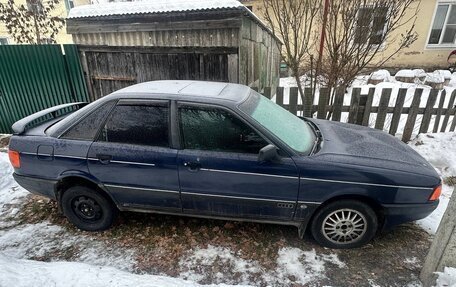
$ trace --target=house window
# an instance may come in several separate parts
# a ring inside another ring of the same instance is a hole
[[[65,6],[68,13],[70,9],[74,8],[74,0],[65,0],[64,3],[65,1]]]
[[[0,45],[8,45],[8,38],[0,37]]]
[[[456,32],[456,4],[450,4],[438,4],[435,15],[434,20],[428,42],[428,44],[433,45],[451,45],[455,44]]]
[[[366,6],[359,9],[357,16],[357,24],[355,34],[355,43],[360,44],[368,43],[370,45],[378,45],[382,43],[384,39],[384,31],[387,21],[388,7],[370,7]]]

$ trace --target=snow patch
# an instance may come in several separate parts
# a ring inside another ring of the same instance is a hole
[[[87,237],[70,234],[61,227],[53,225],[48,222],[40,222],[42,223],[24,225],[14,228],[0,231],[0,253],[15,258],[46,258],[57,252],[67,251],[72,253],[75,261],[83,262],[97,265],[114,266],[123,270],[132,270],[135,263],[134,259],[134,254],[131,250],[109,247],[99,241],[94,241]]]
[[[395,77],[399,77],[414,78],[415,76],[415,72],[413,70],[407,69],[402,69],[404,70],[399,70],[395,75]]]
[[[296,283],[305,285],[318,279],[325,277],[325,263],[331,263],[340,268],[344,268],[346,265],[338,259],[337,254],[324,255],[326,254],[317,254],[315,250],[306,251],[296,248],[285,247],[278,251],[279,255],[277,261],[278,266],[277,271],[277,277],[281,278],[280,282],[287,283],[291,283],[288,278],[291,276],[295,277]]]
[[[443,272],[436,272],[438,276],[437,280],[436,281],[436,287],[455,287],[456,285],[456,268],[450,267],[445,267]]]
[[[232,272],[239,274],[242,283],[247,285],[252,274],[257,274],[263,271],[259,264],[257,262],[240,258],[232,251],[228,248],[209,245],[207,248],[198,248],[192,251],[190,255],[181,259],[179,263],[180,268],[185,271],[180,273],[180,277],[186,279],[193,281],[201,281],[206,278],[205,269],[212,269],[213,266],[217,265],[221,265],[221,268],[228,268],[232,270]],[[223,273],[219,276],[215,276],[217,280],[223,279]]]
[[[207,270],[213,270],[214,266],[221,272],[227,269],[232,273],[238,274],[242,284],[248,284],[256,276],[260,276],[263,280],[269,284],[286,285],[301,284],[305,285],[309,283],[325,277],[326,264],[332,264],[339,268],[345,268],[346,266],[338,257],[336,254],[317,254],[315,250],[308,251],[304,251],[298,248],[285,247],[278,250],[277,267],[275,271],[267,271],[257,262],[240,258],[240,254],[236,254],[228,248],[209,245],[208,247],[203,249],[199,248],[190,252],[189,256],[182,258],[179,264],[182,271],[179,276],[184,279],[188,279],[192,281],[201,281],[205,279],[208,273]],[[223,279],[223,274],[219,277],[216,273],[213,279],[218,280]]]
[[[370,79],[378,81],[382,80],[385,81],[389,81],[391,77],[389,71],[385,70],[378,70],[370,74]]]
[[[0,270],[1,286],[8,286],[24,287],[33,286],[51,286],[62,287],[81,286],[102,287],[107,286],[118,287],[122,286],[153,287],[194,287],[202,285],[180,279],[154,275],[141,275],[129,273],[112,267],[102,267],[83,263],[67,262],[43,262],[20,259],[18,259],[0,254]],[[226,285],[218,285],[221,287]]]
[[[425,79],[425,82],[430,83],[434,83],[438,84],[439,83],[443,83],[445,79],[444,80],[444,76],[441,73],[437,72],[433,72],[435,73],[428,73]]]
[[[434,74],[438,74],[442,76],[445,80],[453,78],[452,77],[452,75],[450,71],[448,70],[436,70],[435,69]]]

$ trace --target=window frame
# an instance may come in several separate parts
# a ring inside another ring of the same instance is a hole
[[[122,145],[137,146],[147,147],[154,148],[160,148],[169,149],[173,148],[172,121],[172,105],[169,100],[155,99],[119,99],[108,114],[101,125],[95,138],[94,142],[114,144]],[[132,143],[114,142],[104,141],[100,140],[102,130],[107,123],[110,117],[118,105],[119,106],[142,106],[163,106],[168,108],[168,117],[167,121],[168,127],[168,146],[160,146],[148,145]]]
[[[428,31],[428,36],[427,36],[425,44],[425,48],[430,49],[439,49],[452,48],[456,48],[456,36],[454,41],[451,45],[447,43],[443,44],[441,42],[443,38],[448,19],[451,11],[451,6],[454,5],[456,10],[456,1],[447,0],[443,1],[441,1],[437,0],[435,5],[433,14]],[[444,24],[443,25],[441,34],[439,38],[439,43],[435,44],[430,44],[429,42],[431,35],[436,15],[438,8],[441,5],[449,5],[448,11],[447,12],[445,16]]]
[[[368,37],[369,42],[368,45],[374,48],[377,47],[383,48],[386,40],[384,36],[386,27],[387,21],[391,12],[391,8],[386,6],[382,7],[387,9],[386,18],[386,20],[383,26],[382,37],[383,41],[379,44],[375,43],[370,44],[370,35]],[[374,8],[376,8],[371,5],[362,5],[357,8],[356,17],[357,21],[358,20],[359,14],[361,9],[369,9],[374,10]],[[372,32],[374,21],[373,13],[371,13],[370,21],[369,26],[369,35]],[[354,38],[352,41],[354,45],[362,45],[362,43],[356,43]],[[356,25],[356,29],[358,29],[358,25]],[[358,31],[355,31],[355,35],[356,33]]]
[[[257,154],[249,153],[242,153],[229,151],[225,151],[205,150],[185,148],[183,132],[181,124],[180,109],[186,107],[203,109],[219,109],[224,111],[228,113],[250,128],[262,138],[266,143],[275,145],[280,151],[281,147],[270,140],[268,136],[267,136],[248,121],[246,120],[233,110],[224,106],[214,104],[178,101],[177,106],[175,110],[175,116],[178,139],[179,146],[181,150],[185,150],[198,151],[207,153],[228,154],[234,154],[251,155],[257,156]]]
[[[91,142],[95,142],[99,136],[102,127],[106,122],[106,121],[114,108],[116,107],[118,100],[111,100],[100,104],[89,111],[86,112],[83,116],[67,126],[64,130],[64,131],[59,134],[57,138],[59,139],[66,140],[84,141]],[[94,137],[92,140],[83,139],[79,139],[65,138],[65,135],[74,127],[91,115],[95,112],[100,109],[104,106],[109,104],[111,103],[114,102],[114,104],[113,105],[104,118],[102,124],[99,125]]]

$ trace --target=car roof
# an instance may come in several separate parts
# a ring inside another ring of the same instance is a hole
[[[171,98],[177,100],[183,100],[191,98],[194,100],[199,98],[202,102],[205,99],[211,99],[226,100],[235,102],[239,102],[245,99],[251,91],[249,87],[242,85],[230,83],[203,81],[175,80],[165,80],[161,81],[155,81],[139,83],[119,90],[114,92],[106,97],[125,98],[134,98],[139,96],[149,98],[159,98],[166,95],[166,98]]]

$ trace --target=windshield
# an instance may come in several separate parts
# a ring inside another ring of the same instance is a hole
[[[315,141],[315,136],[310,126],[304,121],[268,99],[253,90],[247,100],[239,106],[240,110],[249,115],[262,125],[265,128],[279,138],[291,148],[300,153],[310,153]]]

